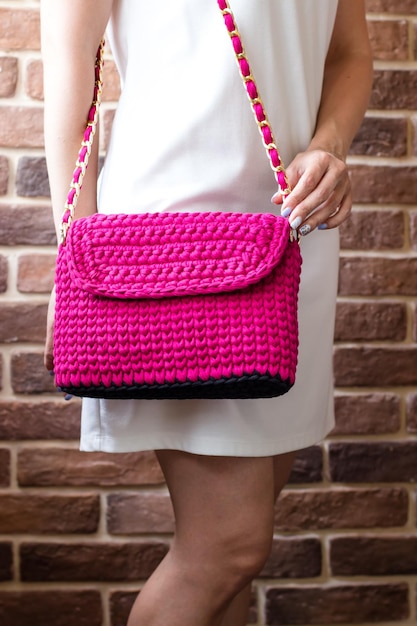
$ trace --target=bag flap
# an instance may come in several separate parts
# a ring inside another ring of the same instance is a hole
[[[66,243],[60,252],[67,256],[68,266],[72,281],[79,287],[97,295],[120,298],[154,298],[215,293],[242,289],[264,278],[279,262],[289,241],[290,229],[287,219],[269,214],[209,213],[167,213],[123,215],[97,214],[74,221],[69,231]]]

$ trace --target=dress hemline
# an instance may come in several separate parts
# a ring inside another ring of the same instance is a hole
[[[165,449],[176,450],[198,455],[210,456],[257,457],[274,456],[307,448],[322,441],[334,426],[334,420],[333,420],[310,432],[285,438],[280,437],[277,441],[260,442],[256,443],[242,440],[226,441],[218,438],[200,437],[193,439],[188,438],[181,441],[178,440],[178,434],[166,433],[165,437],[160,433],[153,437],[147,437],[140,441],[132,442],[132,437],[118,437],[116,442],[114,438],[97,435],[83,438],[80,445],[80,450],[87,452],[98,451],[110,453],[126,453]]]

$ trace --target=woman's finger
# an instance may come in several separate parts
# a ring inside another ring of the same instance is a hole
[[[287,198],[283,208],[292,207],[294,217],[300,216],[304,219],[315,210],[331,200],[333,195],[338,192],[342,198],[344,189],[348,186],[349,182],[347,173],[337,168],[329,168],[313,186],[313,182],[314,178],[308,173],[302,176],[299,182],[292,193]]]
[[[338,211],[331,215],[325,223],[327,228],[335,228],[339,226],[347,219],[350,214],[352,207],[352,200],[351,193],[348,193],[343,199],[339,206]]]
[[[327,222],[330,217],[341,205],[345,197],[350,194],[350,188],[349,181],[347,180],[340,183],[334,190],[330,190],[325,184],[324,191],[319,188],[312,193],[307,200],[300,204],[288,217],[290,223],[293,229],[298,229],[308,223],[311,230],[321,223]]]
[[[346,220],[350,213],[352,206],[352,200],[350,191],[340,199],[340,202],[333,204],[333,209],[329,211],[329,208],[318,210],[303,223],[299,228],[299,232],[303,237],[316,228],[320,230],[335,228],[339,226],[342,222]]]

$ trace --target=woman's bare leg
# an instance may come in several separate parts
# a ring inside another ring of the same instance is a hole
[[[249,584],[231,602],[221,622],[221,626],[246,626],[251,598],[251,584]],[[287,483],[292,469],[296,453],[292,452],[283,455],[279,455],[273,458],[274,470],[274,496],[276,500],[284,487]]]
[[[172,499],[176,521],[176,531],[170,552],[147,582],[134,605],[127,626],[219,626],[224,613],[234,596],[244,589],[262,568],[269,554],[272,539],[274,508],[274,465],[272,457],[253,458],[197,456],[177,451],[164,450],[157,453]]]

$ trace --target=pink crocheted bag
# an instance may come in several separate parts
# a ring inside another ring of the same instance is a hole
[[[97,54],[95,95],[64,214],[56,273],[56,306],[54,340],[55,383],[63,390],[76,395],[109,398],[238,398],[278,396],[288,391],[295,382],[298,343],[297,302],[301,263],[299,245],[285,218],[268,214],[211,212],[181,213],[95,215],[74,220],[74,211],[87,165],[97,119],[100,96],[103,43]],[[234,47],[239,66],[270,161],[283,195],[290,191],[284,170],[227,0],[217,0]]]

